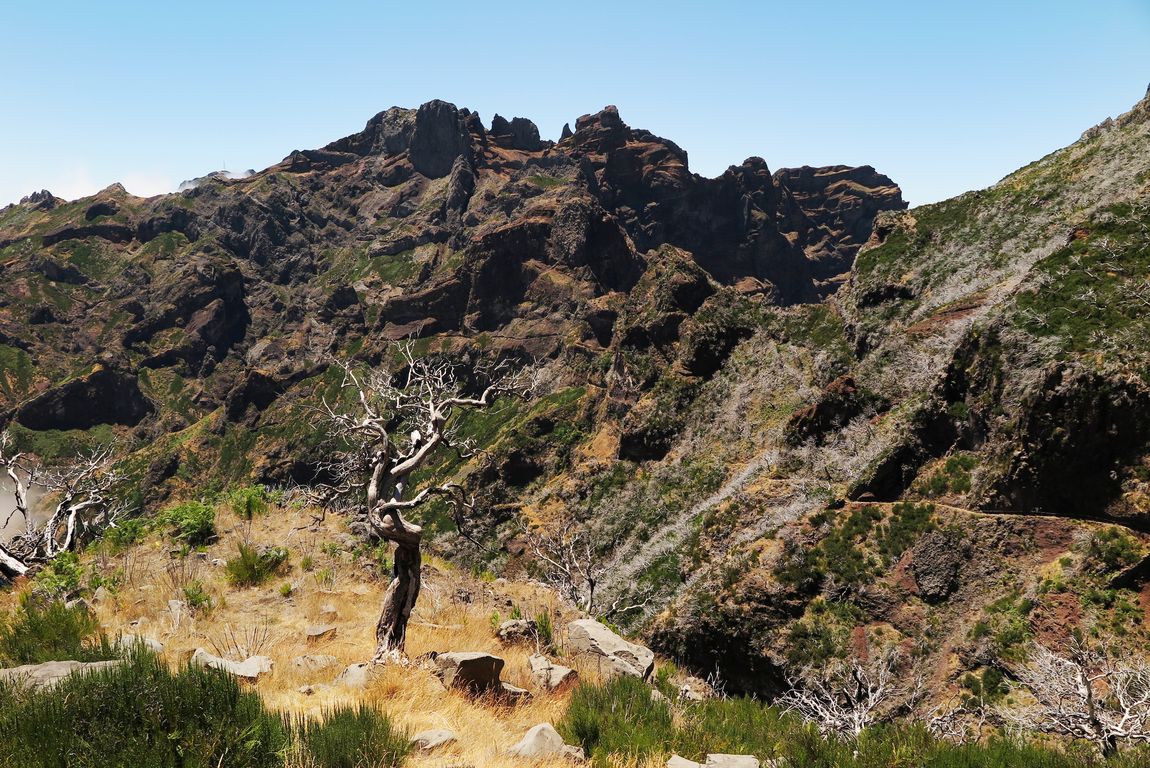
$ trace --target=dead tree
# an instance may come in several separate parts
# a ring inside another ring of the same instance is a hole
[[[587,614],[608,619],[629,611],[643,609],[651,600],[651,590],[642,591],[630,601],[622,596],[605,603],[599,590],[601,578],[608,572],[608,565],[599,555],[589,533],[573,520],[567,519],[550,529],[522,529],[530,552],[543,569],[543,580]]]
[[[912,687],[895,675],[897,654],[888,653],[869,661],[835,661],[822,670],[805,670],[801,675],[788,678],[789,690],[776,701],[778,705],[816,726],[822,734],[847,739],[855,739],[870,725],[890,719],[895,715],[897,702],[913,692]]]
[[[340,447],[332,461],[321,468],[334,478],[319,489],[325,505],[335,509],[351,497],[359,516],[377,536],[395,544],[392,578],[385,594],[376,631],[377,649],[372,661],[376,664],[403,660],[408,622],[419,594],[422,528],[401,515],[435,496],[445,497],[453,506],[456,522],[463,529],[473,504],[459,483],[428,483],[418,488],[410,487],[413,473],[425,466],[438,449],[452,449],[465,456],[474,452],[469,441],[461,439],[451,417],[462,409],[488,409],[500,396],[529,396],[537,386],[538,369],[532,366],[515,369],[507,362],[477,364],[469,368],[469,380],[484,382],[470,396],[455,364],[443,358],[415,358],[409,345],[400,349],[406,368],[398,379],[383,370],[355,371],[351,365],[343,364],[343,389],[353,394],[353,403],[345,407],[324,402],[325,412]]]
[[[1032,696],[1032,702],[1017,708],[1003,709],[1001,715],[1006,722],[1028,730],[1036,730],[1089,741],[1106,757],[1112,756],[1123,743],[1150,742],[1150,663],[1138,654],[1115,654],[1086,644],[1083,640],[1076,638],[1070,641],[1064,654],[1059,654],[1041,645],[1035,645],[1028,665],[1017,672],[1018,683]]]
[[[5,432],[0,435],[0,466],[8,476],[12,489],[12,509],[0,528],[5,528],[17,514],[24,521],[24,530],[6,543],[0,541],[0,575],[10,578],[27,574],[34,566],[43,564],[114,525],[124,512],[124,507],[110,493],[122,478],[111,467],[113,452],[111,447],[98,450],[70,465],[60,468],[46,468],[24,453],[15,451],[9,434]],[[30,490],[36,487],[55,504],[51,513],[42,523],[37,521],[30,504]]]

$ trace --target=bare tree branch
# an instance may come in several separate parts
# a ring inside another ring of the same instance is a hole
[[[897,711],[892,705],[914,690],[905,680],[898,677],[894,671],[899,657],[892,651],[868,662],[858,661],[835,661],[822,670],[805,669],[802,673],[788,679],[789,690],[778,699],[777,704],[817,726],[823,734],[854,740],[870,725],[890,719]]]
[[[1120,657],[1076,638],[1069,642],[1064,653],[1057,653],[1039,644],[1034,645],[1029,664],[1017,672],[1018,683],[1032,696],[1032,702],[1019,707],[1001,710],[1002,719],[1021,727],[1090,741],[1105,757],[1113,756],[1121,743],[1150,742],[1150,664],[1139,655],[1124,655]]]

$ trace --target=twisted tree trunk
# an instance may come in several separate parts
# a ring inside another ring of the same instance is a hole
[[[404,521],[397,510],[393,510],[385,519],[379,531],[384,538],[396,543],[391,581],[383,599],[381,611],[376,630],[377,648],[371,663],[378,664],[402,660],[405,648],[407,626],[420,592],[421,546],[422,530],[420,526]]]

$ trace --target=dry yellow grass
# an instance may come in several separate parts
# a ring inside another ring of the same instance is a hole
[[[567,694],[550,694],[535,689],[527,661],[534,647],[502,645],[493,632],[492,614],[507,618],[515,605],[528,617],[550,610],[558,628],[573,616],[548,588],[535,584],[481,581],[432,557],[425,561],[423,589],[409,630],[408,653],[412,660],[432,651],[486,651],[505,659],[503,679],[535,693],[530,702],[512,707],[445,689],[433,674],[418,664],[382,667],[364,691],[330,684],[344,665],[367,661],[374,651],[374,628],[386,582],[349,553],[323,546],[347,534],[343,521],[330,517],[314,530],[295,530],[301,523],[300,513],[274,509],[248,524],[222,506],[217,512],[218,542],[183,559],[172,552],[171,542],[158,532],[122,554],[84,556],[84,563],[106,574],[122,572],[122,584],[93,608],[109,635],[132,634],[153,638],[165,644],[163,655],[172,664],[184,663],[198,647],[232,659],[260,653],[273,659],[274,669],[254,685],[270,707],[286,712],[320,717],[332,705],[369,701],[413,733],[430,728],[448,728],[458,733],[459,742],[430,754],[414,754],[411,766],[523,766],[524,760],[503,753],[537,723],[558,721],[566,710]],[[246,539],[255,545],[284,545],[291,553],[290,570],[259,587],[239,588],[229,585],[221,562],[235,556],[238,543]],[[184,600],[183,587],[198,580],[212,599],[212,608],[179,615],[169,609],[169,600]],[[338,658],[341,666],[309,674],[293,668],[292,659],[305,654],[326,654]],[[308,626],[334,623],[336,636],[310,644],[305,636]],[[598,678],[596,669],[567,661],[586,679]],[[11,609],[16,594],[0,595],[0,610]],[[309,573],[300,564],[305,555],[313,560]],[[280,593],[285,582],[293,586],[289,597]],[[299,689],[312,684],[310,696]]]

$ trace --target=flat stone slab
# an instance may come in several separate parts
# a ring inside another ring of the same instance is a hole
[[[0,669],[0,682],[13,684],[33,689],[52,688],[65,678],[73,674],[90,672],[122,665],[124,661],[118,660],[84,662],[65,660]]]
[[[668,760],[666,764],[666,768],[703,768],[703,764],[689,760],[678,755],[672,755]]]
[[[748,755],[716,754],[707,754],[707,761],[703,764],[682,757],[674,754],[666,763],[667,768],[760,768],[760,762],[756,757]]]
[[[751,755],[745,755],[723,754],[708,754],[706,764],[707,768],[760,768],[760,761],[755,757]]]
[[[201,647],[194,651],[191,661],[192,664],[208,668],[220,670],[241,678],[255,681],[260,675],[271,671],[273,663],[270,658],[263,656],[253,656],[243,661],[235,661],[213,655]]]
[[[331,624],[310,625],[306,631],[306,638],[308,643],[315,643],[335,637],[338,631],[338,626]]]

